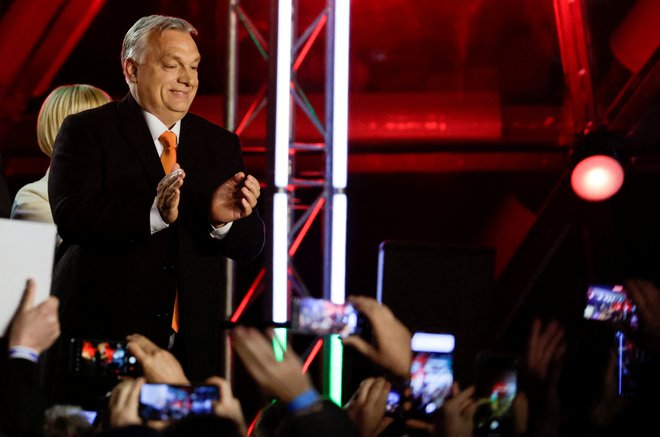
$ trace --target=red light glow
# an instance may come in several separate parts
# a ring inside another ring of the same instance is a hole
[[[594,155],[579,162],[572,173],[571,180],[571,184],[574,191],[578,196],[588,201],[600,201],[608,199],[618,192],[623,183],[624,177],[623,169],[619,162],[613,158],[605,155]]]

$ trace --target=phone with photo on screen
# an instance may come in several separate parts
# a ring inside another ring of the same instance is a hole
[[[449,334],[418,332],[413,335],[411,342],[411,348],[413,352],[409,384],[403,388],[393,388],[388,395],[386,411],[390,415],[400,415],[410,418],[427,419],[442,406],[445,400],[450,395],[453,382],[453,353],[455,345],[455,337]]]
[[[144,420],[157,420],[164,421],[179,420],[189,415],[208,415],[213,414],[213,401],[218,401],[220,397],[218,387],[214,385],[202,385],[194,386],[163,384],[144,384],[141,388],[138,408],[139,416]]]
[[[623,285],[617,284],[590,284],[587,289],[586,304],[584,311],[584,319],[608,322],[613,324],[626,326],[634,330],[638,327],[638,317],[636,307],[629,297]]]
[[[518,382],[518,356],[509,352],[481,351],[477,356],[475,363],[475,397],[477,401],[477,407],[474,417],[474,436],[506,436],[511,435],[513,426],[512,415],[512,407],[513,401],[517,394]]]
[[[69,368],[71,373],[78,376],[100,378],[115,378],[121,376],[138,376],[140,373],[140,368],[137,360],[128,350],[126,341],[116,340],[80,338],[72,338],[70,341],[70,351]]]
[[[338,334],[343,337],[359,333],[363,320],[356,309],[350,304],[340,304],[334,303],[328,300],[312,298],[294,298],[292,301],[291,320],[291,328],[292,332],[300,334],[319,335]]]

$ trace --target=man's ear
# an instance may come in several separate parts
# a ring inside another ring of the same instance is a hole
[[[126,81],[130,83],[137,83],[137,73],[138,67],[134,60],[130,59],[126,59],[123,66],[123,70]]]

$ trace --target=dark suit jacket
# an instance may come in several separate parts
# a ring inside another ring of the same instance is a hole
[[[7,338],[0,338],[0,435],[17,436],[41,436],[43,432],[45,401],[39,376],[39,364],[23,359],[7,359]]]
[[[162,347],[167,346],[176,289],[179,293],[180,331],[176,341],[185,343],[186,356],[180,357],[189,377],[198,380],[216,372],[220,304],[223,298],[220,256],[226,256],[241,262],[251,260],[261,252],[264,240],[264,226],[256,210],[249,216],[234,223],[226,238],[217,241],[210,236],[211,226],[208,219],[208,207],[213,190],[244,167],[237,136],[193,114],[188,114],[182,119],[179,145],[177,150],[178,162],[187,174],[182,187],[178,220],[166,229],[150,235],[149,215],[158,183],[165,175],[140,107],[130,95],[123,100],[67,117],[61,128],[54,147],[49,182],[50,204],[63,244],[59,247],[52,288],[61,300],[61,322],[64,339],[73,336],[120,338],[135,332],[145,335]]]

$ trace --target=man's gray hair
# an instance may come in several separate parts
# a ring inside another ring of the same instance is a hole
[[[176,17],[157,15],[150,15],[139,19],[128,31],[125,36],[123,41],[121,55],[122,66],[127,59],[132,59],[138,62],[144,62],[144,53],[146,49],[150,35],[156,32],[160,33],[166,30],[175,30],[190,33],[188,34],[197,35],[197,30],[187,21]]]

